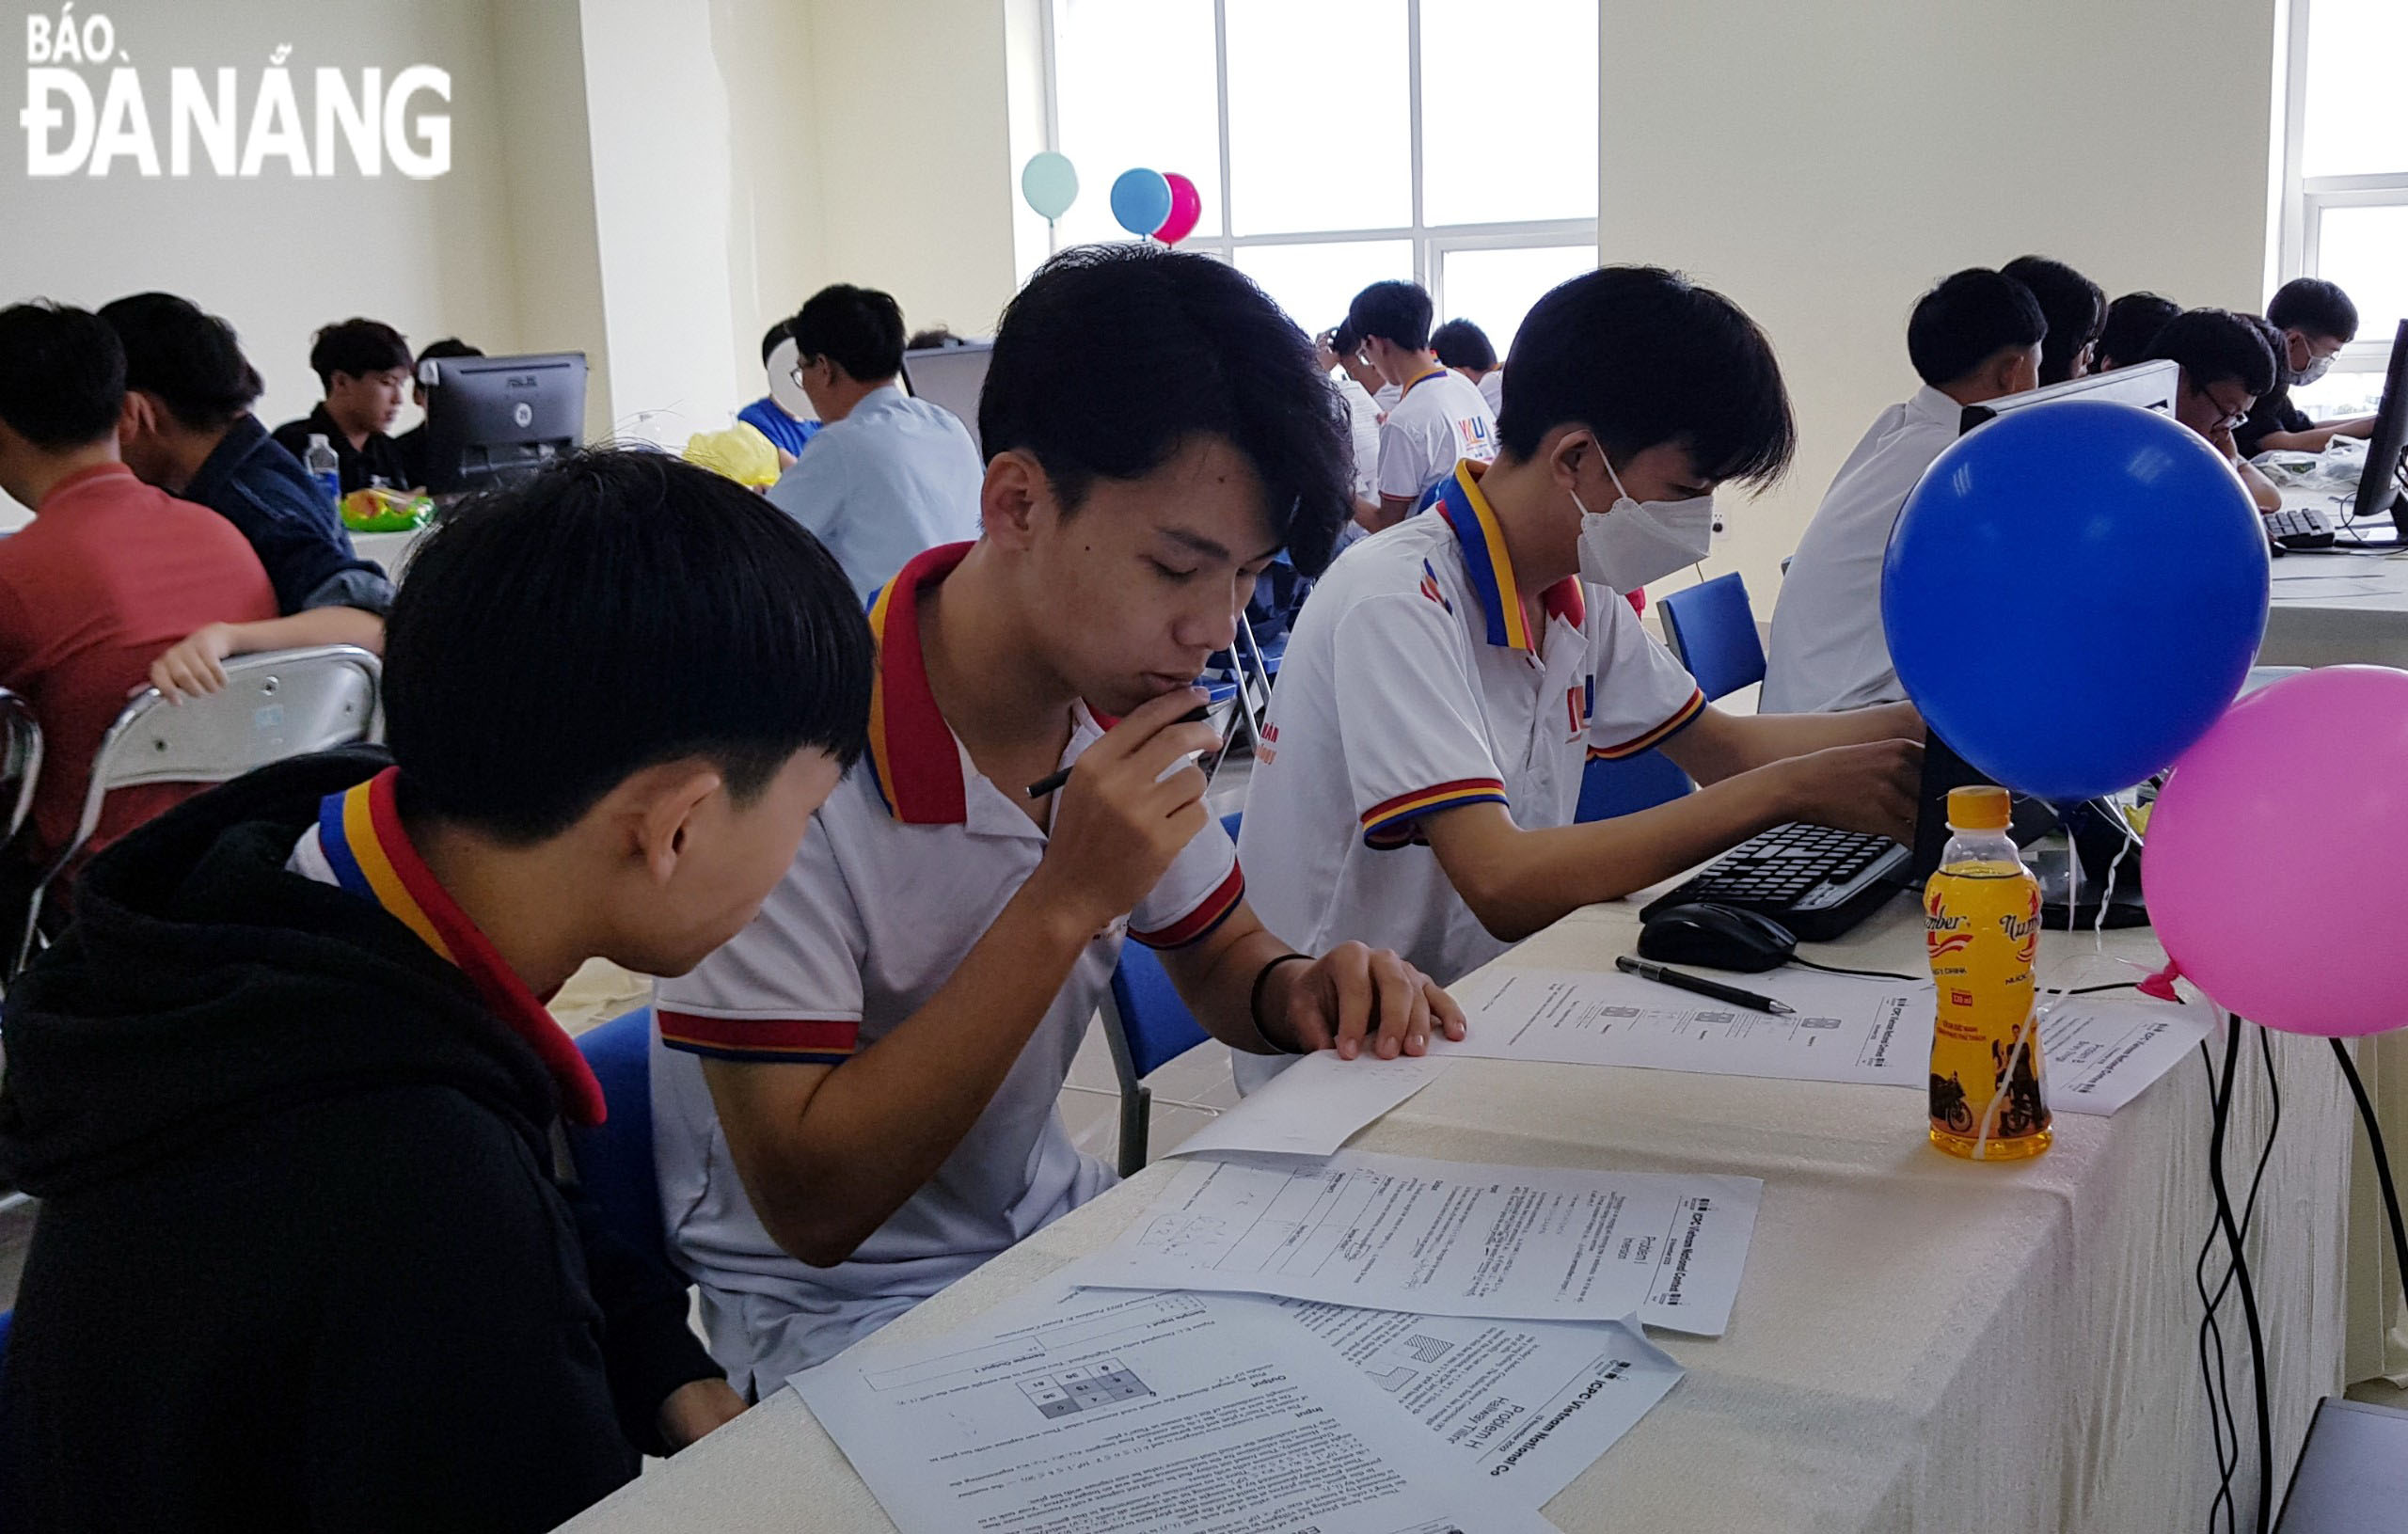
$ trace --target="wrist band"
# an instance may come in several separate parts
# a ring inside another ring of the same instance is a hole
[[[1250,1018],[1259,1036],[1286,1052],[1301,1052],[1271,1037],[1264,1026],[1261,1012],[1261,1004],[1268,980],[1278,966],[1291,961],[1311,962],[1311,956],[1291,952],[1269,959],[1258,972],[1252,985],[1249,1005]]]

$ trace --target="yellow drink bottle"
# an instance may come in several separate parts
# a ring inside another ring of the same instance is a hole
[[[2035,1023],[2035,966],[2039,930],[2040,891],[2007,833],[2012,806],[2006,789],[1982,785],[1952,789],[1948,801],[1949,843],[1925,892],[1926,944],[1938,995],[1929,1089],[1929,1139],[1943,1151],[1971,1160],[2004,1161],[2036,1157],[2052,1144],[2051,1115],[2045,1101],[2040,1042]]]

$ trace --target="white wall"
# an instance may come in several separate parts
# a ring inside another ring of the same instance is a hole
[[[1707,6],[1603,0],[1602,257],[1677,265],[1739,301],[1771,334],[1795,397],[1803,446],[1789,479],[1761,499],[1734,501],[1734,530],[1711,570],[1741,568],[1763,618],[1778,592],[1777,561],[1791,550],[1831,475],[1873,416],[1917,387],[1903,344],[1912,301],[1948,271],[2037,251],[2071,262],[2115,293],[2147,286],[2186,304],[2258,308],[2266,280],[2276,0],[1719,0]]]

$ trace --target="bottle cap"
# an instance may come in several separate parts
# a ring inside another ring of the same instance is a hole
[[[328,437],[322,434],[309,434],[308,445],[312,448],[329,446]]]
[[[1951,828],[1971,830],[1997,830],[2006,829],[2010,825],[2012,810],[2009,791],[2003,787],[1986,783],[1952,788],[1947,802],[1947,819]]]

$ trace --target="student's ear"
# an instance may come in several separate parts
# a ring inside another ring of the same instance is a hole
[[[125,393],[121,404],[118,434],[120,444],[141,440],[156,429],[156,414],[150,396],[129,388]]]
[[[655,885],[668,885],[689,846],[699,812],[724,784],[718,768],[692,758],[642,769],[611,792],[604,805],[625,829],[628,849],[642,859]]]
[[[1582,428],[1573,427],[1559,432],[1545,450],[1550,480],[1558,491],[1577,494],[1583,476],[1600,477],[1598,467],[1603,458],[1603,450],[1592,434]]]
[[[981,515],[984,533],[1000,546],[1023,551],[1033,540],[1038,520],[1053,500],[1051,482],[1034,457],[1016,449],[996,454],[988,464],[981,493]]]

